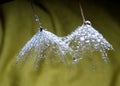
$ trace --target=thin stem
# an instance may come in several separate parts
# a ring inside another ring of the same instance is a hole
[[[33,0],[30,0],[30,4],[33,12],[34,15],[35,13],[35,11],[33,5]]]
[[[80,1],[81,0],[78,0],[79,4],[79,6],[81,14],[83,21],[83,23],[85,23],[85,19],[82,7]]]
[[[39,19],[39,16],[36,14],[35,9],[33,5],[33,0],[30,0],[30,4],[32,9],[33,15],[34,13],[35,20],[38,24],[40,29],[40,31],[42,31],[42,27]]]

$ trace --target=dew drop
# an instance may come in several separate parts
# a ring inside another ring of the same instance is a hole
[[[86,39],[84,37],[80,37],[80,40],[83,41]]]

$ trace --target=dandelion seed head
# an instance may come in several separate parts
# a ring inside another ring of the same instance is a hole
[[[90,53],[94,53],[92,52],[97,51],[101,53],[102,59],[106,62],[108,62],[109,61],[107,57],[107,51],[109,50],[113,50],[113,48],[111,44],[96,30],[91,26],[91,22],[90,21],[86,21],[82,26],[80,26],[73,32],[69,35],[65,37],[59,37],[52,33],[46,30],[42,29],[39,30],[25,45],[21,50],[19,53],[19,55],[17,57],[17,62],[22,59],[25,61],[29,58],[32,57],[34,58],[34,66],[37,67],[38,67],[38,63],[40,59],[51,58],[51,54],[52,56],[52,60],[56,58],[56,56],[59,57],[59,60],[64,62],[67,57],[66,56],[68,52],[72,57],[73,64],[74,63],[79,62],[89,50]]]

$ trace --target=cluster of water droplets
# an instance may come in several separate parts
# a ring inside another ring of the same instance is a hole
[[[108,58],[107,59],[107,54],[106,50],[111,50],[113,49],[112,45],[108,42],[107,41],[99,32],[94,29],[89,21],[86,21],[83,25],[79,27],[73,32],[69,35],[65,37],[59,37],[52,33],[46,30],[39,30],[26,44],[22,49],[17,57],[17,62],[21,59],[23,59],[23,61],[27,60],[27,58],[31,57],[35,57],[35,61],[34,62],[36,67],[38,63],[38,61],[42,58],[44,58],[49,57],[48,53],[52,53],[52,55],[54,55],[59,56],[60,60],[64,61],[65,58],[67,58],[66,54],[68,53],[70,54],[74,62],[81,60],[86,52],[87,51],[97,51],[101,52],[102,57],[105,62],[106,62]],[[53,57],[54,59],[54,56]]]
[[[18,56],[17,57],[17,62],[22,59],[24,61],[25,61],[30,57],[35,57],[35,59],[34,63],[36,67],[38,66],[38,62],[41,58],[45,58],[49,55],[46,54],[51,53],[53,56],[54,54],[53,58],[55,55],[58,55],[59,56],[61,61],[64,61],[64,56],[65,58],[66,53],[71,51],[71,48],[64,43],[66,42],[63,42],[61,38],[56,36],[56,35],[46,30],[42,30],[42,31],[39,30],[25,45],[21,50]]]
[[[101,34],[96,30],[93,28],[90,21],[85,21],[85,23],[81,26],[80,26],[73,32],[65,38],[64,39],[69,46],[70,47],[73,49],[73,53],[72,54],[74,61],[78,61],[82,59],[84,55],[88,51],[92,53],[95,51],[97,51],[101,52],[102,57],[105,62],[109,61],[108,60],[107,56],[107,52],[105,51],[109,50],[113,50],[113,48],[111,44],[101,35],[103,34]]]

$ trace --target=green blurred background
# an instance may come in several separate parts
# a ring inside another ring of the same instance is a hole
[[[76,64],[71,65],[67,65],[63,63],[47,63],[46,65],[45,61],[40,61],[39,67],[35,72],[33,63],[30,59],[23,65],[16,65],[15,63],[16,57],[20,50],[24,45],[37,31],[38,26],[34,20],[34,16],[28,0],[9,0],[3,1],[1,0],[0,3],[0,57],[0,86],[120,86],[120,30],[120,8],[119,3],[115,0],[109,1],[111,0],[81,0],[82,6],[86,19],[90,20],[92,23],[93,27],[95,27],[113,46],[115,50],[113,51],[108,52],[108,56],[110,60],[110,63],[106,64],[101,58],[102,57],[98,54],[94,54],[91,58],[85,58],[78,63]],[[48,31],[50,31],[59,36],[65,36],[75,30],[78,26],[82,25],[82,20],[81,15],[79,10],[79,6],[77,0],[34,0],[34,4],[36,11],[40,18],[40,20],[44,28],[47,28]],[[21,67],[19,69],[19,66],[23,66]]]

